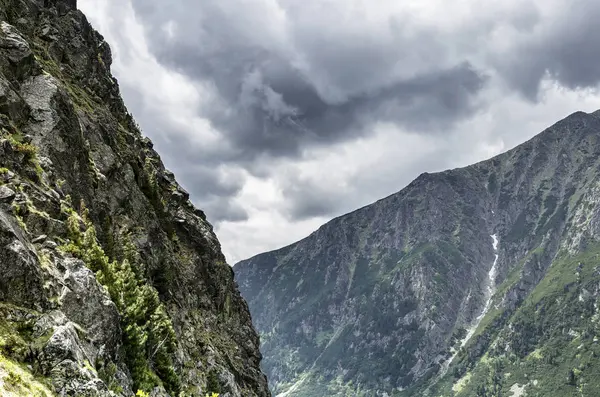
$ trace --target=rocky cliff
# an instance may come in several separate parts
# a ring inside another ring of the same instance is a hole
[[[225,262],[218,241],[204,214],[190,203],[188,195],[165,168],[149,140],[143,137],[120,97],[118,83],[110,74],[111,54],[109,46],[76,8],[76,0],[0,0],[0,395],[131,396],[140,390],[154,396],[200,396],[217,391],[222,396],[270,396],[265,377],[260,370],[259,339],[252,325],[248,309],[233,280],[233,272]]]
[[[334,219],[306,238],[287,247],[240,262],[234,268],[243,296],[247,299],[263,344],[264,366],[274,391],[282,396],[513,396],[594,396],[598,389],[599,354],[600,234],[600,112],[589,114],[580,112],[567,117],[529,141],[508,152],[470,167],[422,175],[400,192],[347,215]]]

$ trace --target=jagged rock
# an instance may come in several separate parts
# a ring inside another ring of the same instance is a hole
[[[6,182],[10,182],[15,176],[14,172],[13,172],[9,170],[8,171],[0,175],[0,179],[4,181],[6,184]]]
[[[0,45],[3,55],[0,59],[0,68],[2,68],[4,74],[10,78],[17,79],[23,79],[39,72],[39,70],[35,62],[34,55],[30,48],[28,43],[22,36],[17,29],[4,21],[0,21]]]
[[[31,240],[32,243],[35,244],[44,242],[47,238],[47,235],[41,235]]]
[[[43,278],[37,260],[30,250],[18,239],[18,233],[14,226],[8,221],[8,216],[0,209],[0,261],[3,265],[0,268],[0,301],[8,302],[19,306],[40,309],[46,298],[43,285]]]
[[[39,235],[45,233],[52,235],[60,235],[66,233],[66,225],[62,221],[49,217],[47,213],[39,212],[36,211],[34,212],[29,211],[24,217],[24,221],[27,227],[29,232]]]
[[[87,355],[79,335],[85,332],[79,326],[69,321],[62,312],[55,311],[48,314],[37,321],[34,327],[34,335],[39,338],[49,334],[51,335],[40,353],[39,364],[45,375],[51,377],[55,388],[60,395],[105,396],[114,396],[108,389],[104,382],[100,380],[92,366],[93,359]]]
[[[148,391],[157,396],[175,395],[179,387],[194,396],[216,391],[225,397],[270,397],[266,379],[260,370],[259,342],[245,302],[241,298],[212,228],[203,213],[189,202],[189,194],[177,184],[174,175],[165,169],[149,138],[144,138],[122,101],[116,80],[110,74],[111,50],[100,34],[94,31],[73,0],[0,0],[0,182],[9,183],[0,189],[5,195],[0,211],[0,309],[6,304],[36,313],[32,334],[24,335],[32,356],[28,363],[34,371],[40,367],[59,395],[109,396],[132,397],[144,376],[132,370],[144,366],[162,380],[151,379],[148,384],[164,385]],[[224,380],[219,390],[206,390],[209,376]],[[124,336],[129,329],[137,339]],[[129,355],[136,354],[135,368]],[[13,359],[24,360],[23,353]],[[29,325],[21,327],[29,333]]]
[[[88,351],[88,357],[96,358],[100,347],[107,357],[115,357],[121,344],[120,316],[115,305],[106,291],[97,281],[94,274],[82,261],[71,258],[64,258],[61,265],[66,270],[63,275],[64,288],[59,298],[62,310],[69,319],[86,329],[88,338],[95,344],[93,351]]]
[[[15,198],[16,194],[13,190],[8,187],[3,185],[4,186],[0,186],[0,202],[8,203],[12,202]]]
[[[54,2],[55,2],[60,14],[65,14],[70,11],[76,10],[77,6],[77,0],[50,0]]]
[[[56,242],[50,240],[46,240],[42,245],[43,248],[49,249],[53,250],[57,248],[57,246],[58,246]]]
[[[44,358],[41,362],[42,367],[47,369],[45,370],[50,371],[65,360],[69,360],[78,363],[83,363],[87,359],[83,350],[80,345],[78,333],[74,323],[67,322],[63,325],[58,325],[54,327],[52,335],[43,350],[43,354]]]
[[[40,32],[40,37],[48,41],[56,41],[58,38],[58,30],[49,24],[46,24],[41,27]]]
[[[6,80],[0,73],[0,128],[8,131],[11,127],[9,120],[13,118],[19,118],[26,114],[27,111],[24,103],[17,93],[12,89],[8,80]],[[2,117],[6,115],[7,117]]]
[[[150,397],[169,397],[168,393],[166,392],[164,388],[160,387],[155,387],[150,393]]]
[[[55,109],[52,105],[52,100],[58,92],[58,87],[56,79],[49,75],[39,75],[25,81],[21,91],[23,98],[31,110],[31,116],[35,122],[27,124],[26,131],[33,137],[33,141],[45,152],[48,147],[63,152],[67,152],[67,146],[59,135],[53,132],[59,121],[59,118]],[[42,146],[41,143],[43,139],[48,139]]]
[[[61,326],[67,324],[68,320],[64,313],[55,309],[54,311],[50,311],[41,316],[34,324],[33,329],[32,336],[35,338],[39,338],[52,333],[55,326]]]
[[[93,371],[85,367],[85,362],[77,362],[69,359],[65,359],[52,368],[47,374],[53,379],[54,386],[59,395],[70,395],[90,397],[113,397],[115,393],[111,393],[104,382],[96,377]]]

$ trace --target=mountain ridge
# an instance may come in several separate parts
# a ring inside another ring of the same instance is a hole
[[[434,173],[423,173],[399,192],[328,222],[302,240],[281,249],[262,254],[236,264],[234,269],[242,294],[247,300],[263,343],[264,365],[275,393],[288,390],[290,382],[302,375],[307,390],[295,390],[290,396],[308,396],[310,390],[318,395],[360,392],[361,385],[367,393],[398,393],[403,389],[428,388],[427,380],[439,373],[440,366],[456,351],[460,351],[450,370],[461,368],[474,347],[485,339],[491,316],[514,311],[544,278],[551,265],[569,246],[573,254],[579,250],[571,240],[584,238],[572,224],[583,200],[590,198],[597,182],[599,113],[575,112],[524,143],[506,152],[470,166]],[[493,279],[496,289],[489,311],[465,348],[455,345],[485,305],[486,283],[495,256],[491,236],[498,234],[498,275]],[[331,356],[315,369],[315,357]],[[353,336],[344,331],[347,327],[367,337]],[[372,335],[389,340],[382,347]],[[338,343],[337,352],[329,352],[332,343]],[[596,203],[591,202],[590,211],[596,211]],[[323,337],[328,348],[321,350]]]
[[[345,217],[365,209],[380,202],[391,199],[415,183],[418,183],[421,179],[426,178],[431,175],[435,175],[477,166],[479,164],[495,160],[522,146],[530,144],[536,139],[560,123],[572,118],[583,115],[588,116],[600,117],[600,109],[590,113],[580,111],[576,111],[568,115],[543,131],[524,142],[517,145],[512,148],[491,157],[469,165],[446,169],[441,171],[429,172],[423,172],[404,187],[397,191],[351,211],[334,217],[320,226],[316,230],[305,237],[297,241],[278,248],[254,255],[250,257],[237,262],[232,266],[234,267],[240,263],[247,261],[259,255],[264,255],[269,253],[286,249],[311,236],[329,223]]]

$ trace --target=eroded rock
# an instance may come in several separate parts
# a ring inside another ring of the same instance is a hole
[[[15,198],[16,194],[13,190],[6,186],[0,186],[0,202],[7,203],[8,203],[12,202]]]

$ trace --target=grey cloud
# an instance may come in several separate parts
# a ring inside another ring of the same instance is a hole
[[[435,157],[423,157],[402,168],[401,172],[393,171],[393,167],[383,167],[376,169],[364,169],[352,176],[352,184],[343,187],[332,186],[318,179],[303,179],[293,174],[287,174],[283,182],[282,190],[285,200],[286,214],[291,221],[298,221],[320,216],[338,216],[356,209],[398,191],[423,172],[434,172],[446,168],[449,163],[448,159],[461,149],[449,143],[440,147]],[[322,174],[326,174],[328,170],[324,169]]]
[[[360,27],[343,29],[336,24],[335,16],[303,12],[304,3],[279,2],[288,6],[284,29],[277,28],[277,22],[262,17],[264,10],[249,8],[237,10],[233,0],[173,1],[167,6],[156,0],[131,0],[137,15],[145,26],[148,45],[160,63],[183,74],[193,82],[207,84],[216,90],[219,99],[195,112],[208,120],[222,134],[223,146],[208,149],[192,140],[194,132],[171,124],[160,114],[145,112],[135,99],[136,93],[127,94],[128,102],[173,171],[214,221],[247,219],[247,213],[232,201],[244,184],[243,178],[226,176],[214,171],[221,166],[240,166],[262,179],[270,176],[269,166],[279,158],[296,159],[313,146],[330,146],[369,134],[377,122],[390,122],[417,133],[442,133],[486,106],[480,95],[492,76],[499,75],[531,99],[536,100],[541,80],[547,72],[566,87],[593,87],[600,82],[600,35],[600,2],[577,0],[560,21],[548,25],[532,2],[524,1],[521,10],[494,18],[475,19],[460,29],[445,36],[434,26],[415,26],[409,16],[391,17],[381,30],[363,32]],[[330,214],[361,204],[360,186],[346,197],[312,183],[297,182],[295,187],[286,186],[287,216],[297,219]],[[492,31],[503,24],[517,30],[524,40],[504,47],[506,53],[487,53],[485,47]],[[161,27],[173,20],[173,36],[168,36]],[[164,133],[177,134],[178,140],[161,140]],[[368,182],[361,180],[354,184],[364,186]]]
[[[167,150],[163,156],[165,161],[170,167],[183,187],[189,192],[191,197],[199,203],[199,207],[203,209],[211,222],[217,224],[221,221],[243,221],[248,219],[248,214],[245,209],[231,200],[239,193],[243,186],[244,180],[237,176],[223,175],[219,170],[206,165],[187,164],[176,157],[173,157],[173,153]]]
[[[600,82],[600,27],[600,2],[589,0],[574,0],[570,5],[565,14],[558,20],[547,24],[542,32],[536,35],[535,31],[531,32],[531,37],[524,36],[521,43],[517,43],[515,48],[510,54],[496,54],[494,62],[500,71],[512,85],[530,99],[537,100],[540,84],[543,78],[547,75],[569,89],[597,87]]]
[[[331,199],[331,195],[323,194],[313,195],[311,191],[306,192],[302,191],[299,195],[294,197],[293,206],[291,206],[291,210],[288,215],[291,220],[295,221],[321,216],[328,216],[339,211],[339,207],[338,203],[333,203]]]
[[[200,205],[206,213],[209,220],[216,224],[222,221],[244,221],[248,219],[248,214],[246,210],[232,200],[240,191],[243,186],[244,180],[238,176],[223,175],[218,169],[210,168],[209,166],[188,164],[182,163],[175,158],[171,158],[170,153],[166,153],[166,160],[170,163],[174,164],[173,171],[182,185]]]
[[[350,98],[342,104],[327,104],[303,81],[291,79],[278,85],[265,85],[263,89],[278,93],[277,110],[271,106],[267,111],[264,106],[254,107],[238,107],[234,117],[227,118],[211,117],[214,123],[240,151],[234,161],[242,162],[266,153],[272,156],[296,156],[302,148],[312,145],[331,144],[350,139],[368,132],[368,127],[375,122],[392,122],[410,128],[430,132],[448,128],[456,120],[469,114],[477,107],[472,98],[483,85],[484,78],[466,64],[432,75],[420,76],[408,81],[402,81],[380,90]],[[256,94],[267,97],[263,91]],[[257,98],[264,103],[267,99]]]
[[[248,212],[238,204],[233,203],[222,198],[219,199],[210,201],[202,200],[201,206],[206,214],[209,221],[217,226],[221,222],[227,221],[232,222],[241,222],[249,219]]]
[[[301,180],[295,175],[290,175],[284,180],[284,185],[282,190],[285,201],[286,214],[288,218],[295,221],[320,216],[327,216],[340,210],[340,203],[345,201],[339,200],[345,192],[339,189],[329,188],[324,184],[320,184],[317,180]]]
[[[220,197],[228,197],[236,195],[241,189],[243,185],[243,179],[235,177],[225,177],[216,169],[203,166],[191,166],[187,167],[184,165],[179,167],[178,174],[185,180],[194,180],[193,184],[186,186],[193,195],[200,196],[210,195]]]
[[[218,159],[227,157],[227,153],[223,152],[217,153],[203,150],[203,146],[193,143],[188,131],[181,131],[181,127],[172,124],[159,113],[146,109],[141,98],[141,94],[131,87],[123,86],[121,90],[130,110],[136,118],[143,120],[143,130],[144,134],[152,137],[154,145],[158,148],[163,162],[174,172],[179,183],[190,193],[191,197],[202,203],[201,207],[206,208],[209,217],[216,222],[220,220],[246,220],[247,216],[245,210],[228,202],[228,200],[238,194],[243,187],[244,179],[240,173],[230,173],[226,176],[220,171]]]
[[[442,125],[448,126],[471,113],[476,107],[474,100],[485,80],[469,63],[436,66],[404,78],[396,70],[399,63],[412,61],[403,55],[412,52],[423,52],[418,58],[429,56],[443,60],[443,47],[434,41],[419,43],[427,34],[408,39],[401,37],[403,31],[390,22],[390,38],[374,36],[360,41],[360,32],[330,36],[321,34],[290,14],[290,48],[282,49],[278,38],[269,36],[266,31],[247,38],[248,31],[240,27],[249,16],[245,13],[227,13],[222,1],[189,2],[184,10],[181,6],[184,2],[168,10],[153,8],[148,1],[135,0],[133,5],[146,22],[153,51],[161,62],[184,73],[192,79],[213,83],[226,107],[217,104],[209,109],[198,109],[199,113],[211,120],[237,150],[233,162],[251,161],[258,155],[294,157],[306,146],[330,144],[350,139],[369,132],[370,123],[377,121],[390,121],[409,128],[428,132]],[[170,38],[157,28],[171,19],[179,20],[176,37]],[[297,66],[300,57],[308,64],[304,67]],[[257,32],[266,28],[256,25]],[[294,45],[301,49],[294,54]]]

